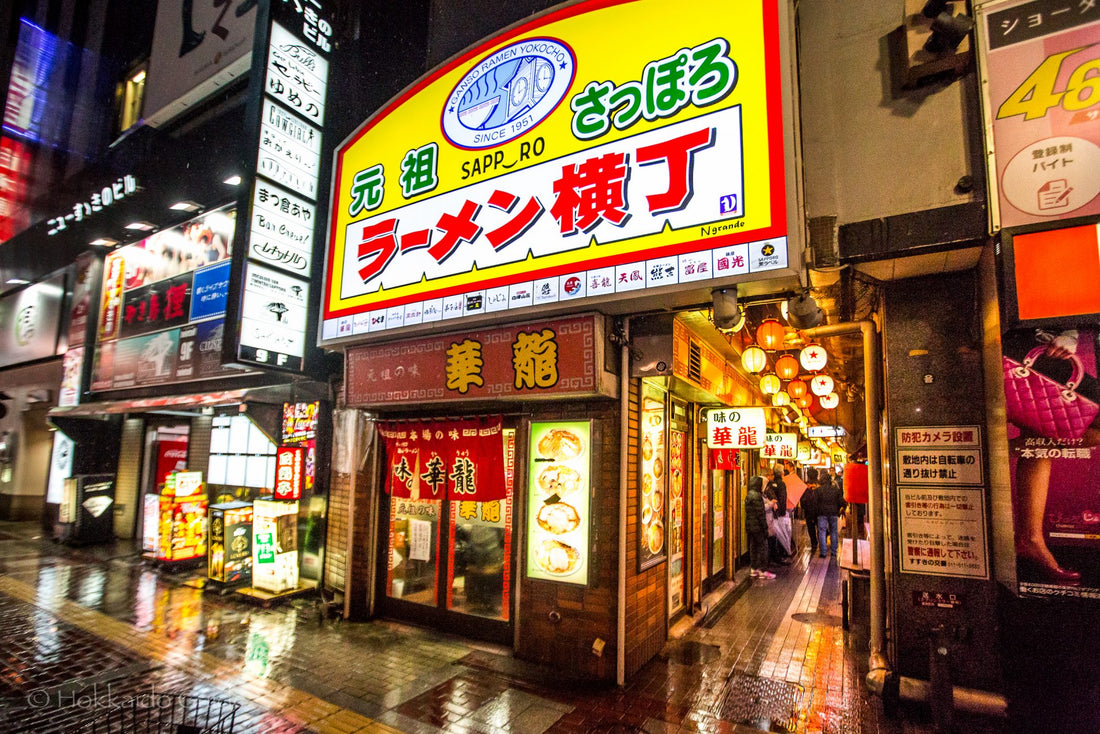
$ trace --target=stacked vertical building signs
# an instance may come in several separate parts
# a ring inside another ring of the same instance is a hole
[[[245,239],[239,280],[241,297],[236,318],[235,354],[227,354],[227,360],[296,372],[304,371],[306,365],[311,269],[318,196],[323,165],[321,156],[332,28],[323,5],[315,0],[292,3],[273,3],[263,73],[254,179],[247,201],[247,226],[237,237]]]

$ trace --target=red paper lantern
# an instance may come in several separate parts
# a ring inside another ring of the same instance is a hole
[[[844,465],[843,485],[845,500],[850,503],[862,504],[867,503],[869,498],[868,479],[868,468],[866,464],[849,462]]]
[[[807,394],[808,389],[807,385],[804,381],[797,379],[793,379],[787,386],[787,392],[793,399],[798,400]]]
[[[778,359],[775,364],[775,372],[781,379],[790,380],[798,376],[800,367],[798,360],[789,354],[785,354]]]
[[[756,340],[758,345],[766,350],[775,350],[780,348],[784,342],[785,334],[785,329],[781,323],[775,319],[765,319],[758,328],[756,332]]]

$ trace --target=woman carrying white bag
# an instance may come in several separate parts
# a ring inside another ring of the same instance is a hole
[[[776,562],[786,565],[790,565],[792,552],[790,517],[787,510],[787,489],[783,477],[783,469],[781,465],[777,464],[772,467],[772,479],[768,482],[764,492],[765,499],[771,501],[767,503],[769,523],[769,538],[773,544],[773,551],[772,556]]]

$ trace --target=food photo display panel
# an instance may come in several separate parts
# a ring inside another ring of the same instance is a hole
[[[665,538],[665,494],[667,467],[666,436],[668,421],[664,391],[649,385],[643,385],[641,401],[641,429],[642,441],[639,468],[640,491],[638,504],[639,510],[638,559],[639,571],[647,569],[664,561],[667,557]]]
[[[591,439],[591,421],[574,422],[549,422],[531,423],[528,475],[528,510],[526,574],[528,578],[583,585],[588,582],[592,448]]]

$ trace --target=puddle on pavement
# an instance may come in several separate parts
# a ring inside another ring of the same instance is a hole
[[[718,646],[691,641],[677,641],[667,644],[661,655],[670,661],[683,665],[692,665],[712,662],[720,658],[721,650]]]
[[[831,626],[838,627],[842,625],[842,617],[823,613],[795,613],[791,618],[795,621],[805,624]]]

